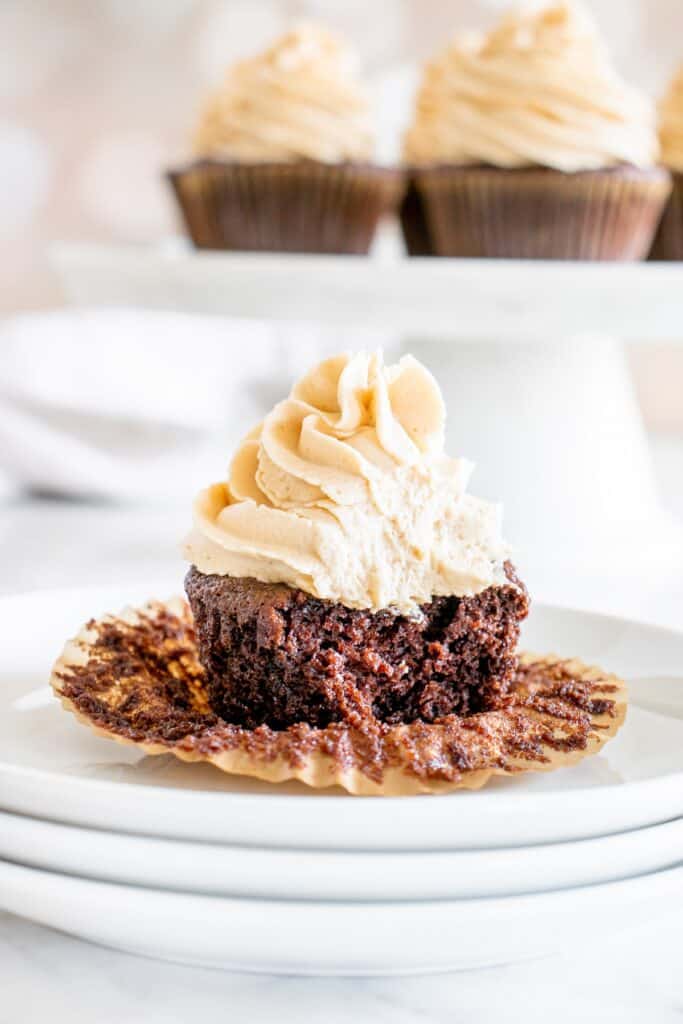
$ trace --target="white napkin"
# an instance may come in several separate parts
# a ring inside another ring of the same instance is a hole
[[[83,497],[163,497],[190,492],[207,473],[224,471],[232,443],[262,415],[262,380],[277,372],[277,337],[267,326],[200,316],[115,309],[56,312],[15,317],[0,325],[0,473],[19,487]]]
[[[224,475],[234,446],[290,388],[293,379],[325,354],[369,342],[367,338],[350,339],[342,333],[309,326],[278,325],[199,315],[118,308],[69,310],[17,316],[0,324],[0,475],[16,487],[77,497],[159,499],[191,495],[200,487]]]

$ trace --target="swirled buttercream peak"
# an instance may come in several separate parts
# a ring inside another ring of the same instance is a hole
[[[468,595],[505,582],[504,562],[509,552],[500,535],[500,508],[466,493],[472,463],[444,455],[445,408],[439,387],[427,369],[409,355],[388,367],[379,352],[332,357],[313,368],[241,443],[231,464],[228,479],[201,492],[194,506],[194,527],[185,545],[185,556],[204,573],[254,577],[262,581],[287,583],[317,597],[357,608],[410,610],[438,595]]]
[[[370,101],[356,71],[355,56],[342,40],[322,28],[307,23],[287,33],[262,52],[239,62],[228,69],[223,81],[210,97],[202,113],[195,136],[195,149],[198,155],[249,163],[293,161],[306,159],[329,163],[348,161],[366,161],[371,158],[374,144],[370,123]]]
[[[658,146],[653,103],[618,76],[587,6],[560,0],[549,5],[526,7],[509,13],[487,34],[463,34],[426,66],[417,98],[415,115],[404,141],[404,157],[410,164],[483,164],[501,167],[542,166],[570,173],[625,164],[647,167],[657,162]]]

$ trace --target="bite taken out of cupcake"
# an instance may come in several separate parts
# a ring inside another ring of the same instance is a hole
[[[417,255],[599,260],[640,259],[647,255],[670,187],[668,171],[658,166],[659,152],[654,105],[617,75],[589,10],[577,4],[563,2],[508,13],[489,33],[462,35],[425,67],[412,121],[404,139],[404,159],[411,171],[411,184],[401,213],[408,251]]]
[[[662,164],[669,169],[672,180],[672,190],[659,226],[650,255],[652,259],[682,261],[683,257],[683,67],[682,65],[669,84],[659,104],[659,132]]]
[[[168,174],[188,232],[196,247],[213,249],[366,254],[381,217],[395,209],[403,190],[402,172],[373,162],[374,138],[369,97],[356,71],[356,58],[340,38],[315,25],[303,25],[282,36],[263,52],[234,64],[204,106],[194,136],[195,161]]]
[[[568,765],[600,749],[622,724],[627,708],[622,680],[570,657],[518,653],[517,642],[529,602],[502,536],[499,507],[467,493],[472,464],[443,453],[445,407],[434,377],[411,356],[387,367],[379,352],[334,357],[313,368],[241,443],[225,479],[201,492],[194,505],[194,525],[183,547],[190,566],[185,582],[189,605],[179,598],[91,620],[65,648],[52,673],[52,686],[64,705],[98,733],[153,754],[170,753],[185,761],[207,761],[225,772],[275,782],[296,779],[314,787],[338,786],[359,795],[396,795],[478,788],[496,775],[516,775]]]

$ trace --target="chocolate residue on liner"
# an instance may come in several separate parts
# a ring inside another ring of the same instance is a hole
[[[299,767],[313,755],[326,755],[332,772],[357,770],[379,784],[387,770],[396,768],[422,780],[457,781],[464,773],[495,768],[512,772],[549,762],[549,752],[583,751],[597,732],[610,729],[610,721],[617,716],[617,686],[598,673],[578,672],[575,663],[550,657],[520,664],[504,708],[464,717],[449,715],[432,723],[417,721],[402,725],[388,725],[367,714],[353,726],[339,723],[316,729],[302,722],[277,732],[265,725],[251,730],[228,723],[211,712],[206,695],[204,671],[198,660],[194,628],[189,608],[178,604],[178,615],[161,604],[152,604],[134,615],[89,622],[86,632],[70,644],[52,680],[59,696],[89,724],[115,738],[208,759],[233,750],[261,762],[283,761],[291,767]]]

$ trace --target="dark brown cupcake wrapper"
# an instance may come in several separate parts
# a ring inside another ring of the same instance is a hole
[[[309,161],[282,163],[244,164],[210,160],[202,160],[168,174],[189,234],[196,247],[225,250],[360,254],[367,254],[380,218],[394,209],[400,200],[404,186],[403,172],[372,165],[346,163],[331,165]]]
[[[672,178],[672,190],[660,221],[649,256],[651,260],[683,261],[683,172],[675,172],[670,173]]]
[[[409,256],[432,256],[436,255],[428,227],[425,205],[420,192],[415,183],[411,181],[406,190],[399,211],[399,217],[404,240]]]
[[[670,188],[669,174],[664,169],[621,167],[572,174],[541,168],[508,168],[443,166],[413,170],[411,179],[421,201],[424,217],[423,234],[435,255],[468,258],[558,259],[575,260],[639,260],[647,255]]]

